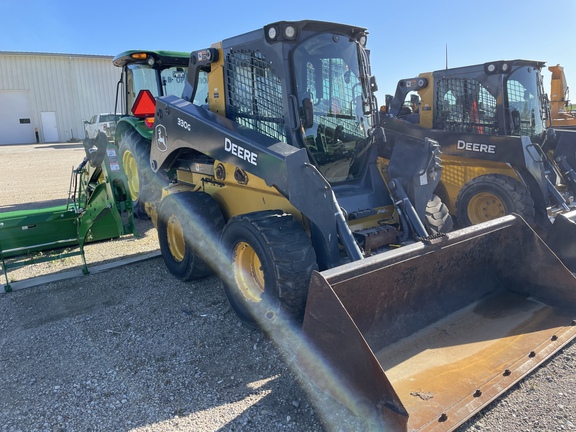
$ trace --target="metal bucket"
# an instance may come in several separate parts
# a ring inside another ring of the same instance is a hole
[[[337,382],[319,373],[310,358],[301,354],[302,366],[312,380],[358,415],[372,418],[373,429],[392,431],[453,430],[576,337],[576,279],[558,258],[520,217],[508,216],[451,233],[439,244],[418,243],[330,270],[313,274],[303,326],[303,333]],[[341,398],[344,389],[349,397]]]

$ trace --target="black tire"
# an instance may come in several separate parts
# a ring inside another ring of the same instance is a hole
[[[310,240],[303,228],[292,216],[278,211],[264,211],[234,217],[228,222],[222,234],[222,245],[229,257],[232,270],[228,275],[223,275],[225,292],[232,308],[240,320],[253,327],[271,325],[279,314],[289,320],[301,321],[304,313],[311,273],[317,268],[316,256]]]
[[[158,214],[158,234],[161,253],[168,270],[179,279],[185,281],[202,278],[211,275],[216,264],[211,260],[219,242],[219,238],[225,223],[220,209],[216,201],[209,195],[203,192],[183,192],[169,195],[161,201]]]
[[[426,209],[426,223],[432,234],[446,233],[452,231],[454,227],[453,219],[449,213],[448,207],[443,203],[439,196],[433,195],[432,199],[428,203]]]
[[[507,176],[498,174],[490,174],[477,177],[469,182],[460,190],[456,202],[457,219],[459,227],[465,227],[514,213],[518,214],[525,219],[527,223],[532,224],[534,220],[535,212],[534,202],[528,188],[517,180]]]
[[[144,206],[146,202],[156,203],[161,199],[162,190],[169,182],[159,174],[155,174],[150,167],[150,142],[144,138],[136,131],[132,129],[123,133],[119,145],[119,157],[121,161],[128,180],[128,189],[133,203],[134,215],[137,217],[147,217]]]

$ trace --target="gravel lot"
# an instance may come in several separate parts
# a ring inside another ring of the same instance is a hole
[[[289,367],[294,353],[292,343],[279,348],[263,335],[240,324],[229,309],[219,280],[214,277],[190,283],[179,282],[168,273],[161,259],[157,257],[104,272],[93,271],[90,275],[46,283],[0,296],[0,431],[329,431],[364,430],[360,424],[349,423],[342,412],[329,404],[329,400],[311,391]],[[576,430],[576,344],[573,343],[458,430],[463,431],[549,431]],[[0,146],[1,172],[0,211],[56,204],[66,198],[71,168],[83,159],[83,151],[80,145],[65,144],[37,146]],[[86,246],[86,255],[90,269],[131,256],[158,251],[156,233],[149,221],[138,221],[139,235]],[[78,268],[79,261],[71,258],[10,272],[14,288],[31,282],[31,278]]]

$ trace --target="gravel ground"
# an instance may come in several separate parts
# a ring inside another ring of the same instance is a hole
[[[294,358],[295,344],[276,345],[265,336],[240,324],[228,306],[219,280],[215,277],[183,284],[169,274],[159,257],[103,272],[39,285],[0,296],[0,431],[360,431],[366,428],[348,419],[343,411],[308,386],[289,366]],[[457,431],[549,431],[576,430],[576,343],[572,343]],[[66,194],[71,167],[81,161],[84,153],[78,145],[0,146],[0,184],[4,185],[0,197],[0,211],[57,203]],[[130,236],[86,246],[86,256],[90,267],[132,256],[157,251],[156,233],[149,221],[138,221],[139,237]],[[71,258],[9,272],[14,286],[36,276],[56,273],[78,267],[79,262]],[[37,186],[42,165],[52,170],[41,191]],[[57,187],[59,181],[64,182],[64,189]]]

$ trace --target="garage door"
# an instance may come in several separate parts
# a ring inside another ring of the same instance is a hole
[[[28,91],[0,91],[0,144],[9,144],[32,143],[36,143],[34,127],[31,121],[30,102],[30,96]]]

